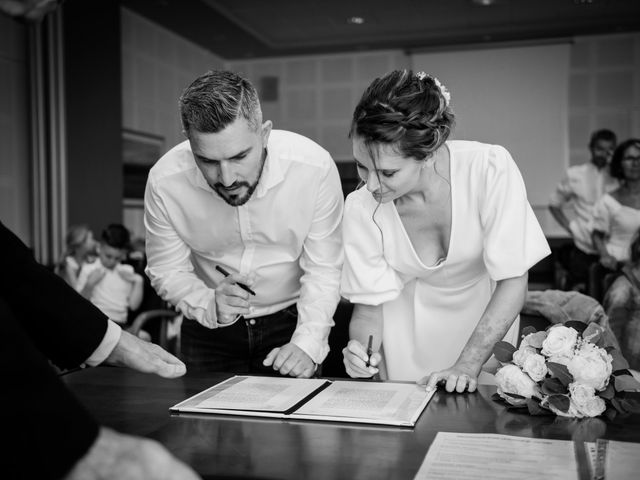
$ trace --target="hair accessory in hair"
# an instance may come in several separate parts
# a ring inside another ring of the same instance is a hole
[[[435,77],[431,77],[436,85],[439,89],[441,93],[445,100],[445,105],[448,106],[450,102],[451,97],[450,93],[446,87]]]
[[[421,71],[416,73],[416,76],[419,81],[423,81],[427,76],[427,74],[423,71]]]

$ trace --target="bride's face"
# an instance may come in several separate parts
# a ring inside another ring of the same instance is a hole
[[[353,154],[360,178],[366,183],[366,187],[378,202],[385,203],[398,199],[414,189],[418,183],[424,161],[405,157],[400,154],[390,144],[380,144],[375,147],[375,158],[372,158],[371,152],[367,147],[362,139],[358,137],[353,137]]]

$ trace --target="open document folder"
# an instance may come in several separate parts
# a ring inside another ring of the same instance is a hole
[[[345,422],[353,422],[412,427],[433,395],[433,391],[426,392],[425,388],[412,383],[350,381],[332,381],[324,379],[301,379],[282,377],[234,376],[170,408],[172,413],[204,413]]]

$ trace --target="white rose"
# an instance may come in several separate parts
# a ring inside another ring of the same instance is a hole
[[[516,365],[508,364],[498,370],[495,376],[495,380],[497,385],[497,393],[510,404],[515,405],[524,405],[527,398],[534,396],[539,396],[539,389],[536,383]],[[515,394],[525,397],[524,399],[514,398],[505,393]]]
[[[574,381],[593,388],[598,391],[602,391],[607,385],[612,371],[612,357],[603,349],[589,342],[585,342],[566,366],[573,377]]]
[[[522,367],[523,371],[530,376],[533,381],[538,382],[542,380],[546,375],[548,371],[545,358],[542,355],[534,353],[527,356]]]
[[[547,335],[547,331],[543,330],[537,332],[526,335],[522,340],[520,346],[530,346],[536,348],[541,348],[542,343],[546,339]]]
[[[550,328],[546,338],[542,343],[542,354],[548,357],[571,357],[577,340],[578,332],[574,329],[560,325]]]
[[[569,393],[575,406],[579,412],[588,417],[594,417],[603,413],[606,408],[605,403],[603,399],[595,395],[595,388],[580,383],[574,382],[569,385]]]
[[[536,350],[532,347],[525,345],[521,344],[519,348],[513,355],[513,363],[521,367],[525,364],[524,363],[529,356],[536,354]]]

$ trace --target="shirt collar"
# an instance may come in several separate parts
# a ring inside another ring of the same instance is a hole
[[[266,154],[265,163],[260,180],[254,193],[259,198],[265,196],[268,190],[279,184],[284,178],[280,155],[275,155],[267,147]]]

